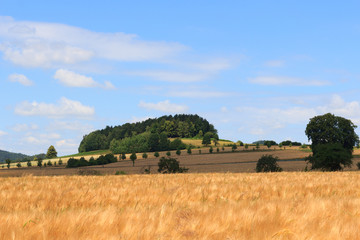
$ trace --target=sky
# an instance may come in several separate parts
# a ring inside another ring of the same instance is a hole
[[[250,143],[259,140],[273,140],[279,142],[287,139],[304,143],[309,142],[304,131],[310,118],[329,112],[352,120],[356,125],[360,125],[360,26],[360,1],[186,1],[80,1],[0,0],[0,149],[28,154],[45,153],[50,145],[54,145],[60,156],[75,153],[83,136],[94,130],[171,114],[197,114],[212,123],[218,131],[220,138]]]

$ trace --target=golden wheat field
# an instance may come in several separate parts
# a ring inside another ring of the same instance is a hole
[[[154,175],[108,176],[75,176],[43,177],[25,176],[17,178],[3,178],[0,187],[0,239],[360,239],[360,172],[339,172],[333,173],[311,172],[281,173],[237,173]]]

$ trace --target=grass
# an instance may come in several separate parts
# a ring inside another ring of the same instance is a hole
[[[316,172],[284,173],[233,174],[197,174],[151,175],[99,176],[44,177],[25,176],[18,178],[4,178],[0,187],[0,221],[2,225],[0,229],[1,239],[168,239],[331,239],[357,239],[360,235],[360,172],[342,172],[330,173]]]
[[[110,153],[112,152],[108,149],[106,150],[99,150],[86,152],[80,153],[69,155],[63,156],[59,158],[79,157],[93,155],[105,155],[109,153]]]

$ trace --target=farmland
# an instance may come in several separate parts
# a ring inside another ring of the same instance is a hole
[[[313,172],[252,173],[210,173],[163,175],[95,176],[69,176],[47,177],[25,176],[17,178],[3,178],[0,187],[0,220],[2,224],[0,231],[1,239],[357,239],[360,235],[360,174],[354,171],[333,173]]]

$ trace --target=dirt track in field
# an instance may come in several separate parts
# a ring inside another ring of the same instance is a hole
[[[224,152],[209,154],[207,149],[202,149],[202,154],[199,154],[199,150],[195,149],[191,155],[187,154],[185,149],[183,150],[180,156],[175,155],[175,152],[172,152],[172,157],[177,158],[181,165],[189,169],[189,173],[223,172],[254,172],[257,160],[264,154],[271,154],[278,157],[280,161],[277,163],[286,171],[303,171],[306,166],[304,159],[310,153],[297,150],[277,150],[254,152],[252,151]],[[8,169],[0,169],[0,177],[22,176],[25,175],[43,175],[47,176],[66,175],[72,175],[77,174],[80,169],[96,170],[102,174],[115,174],[116,171],[123,171],[127,174],[139,174],[144,173],[145,168],[150,168],[151,173],[157,173],[159,158],[156,158],[150,153],[148,159],[139,159],[135,161],[135,165],[133,168],[131,160],[123,160],[111,164],[78,168],[52,167],[39,168],[39,167],[28,167]],[[356,163],[360,158],[356,158],[353,167],[345,170],[356,170]],[[164,151],[160,156],[165,156]],[[354,154],[359,154],[355,150]]]

